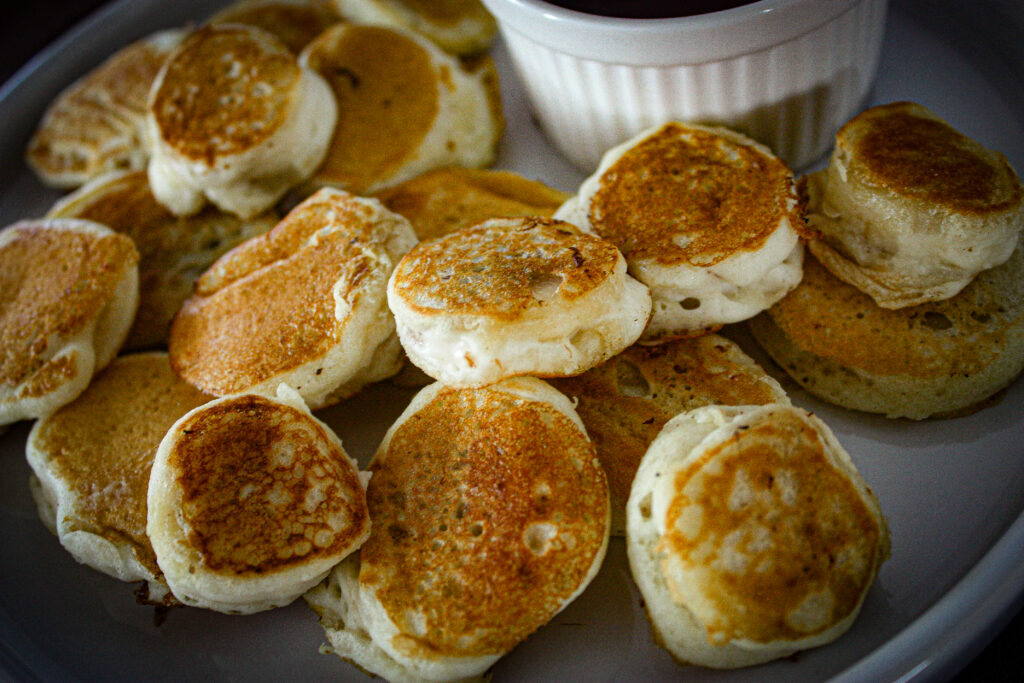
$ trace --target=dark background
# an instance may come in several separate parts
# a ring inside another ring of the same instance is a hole
[[[62,35],[65,31],[105,2],[98,0],[22,0],[12,7],[8,2],[0,28],[0,84],[5,82],[34,55]],[[1009,624],[955,679],[956,683],[981,683],[1024,680],[1024,612],[1016,616]]]

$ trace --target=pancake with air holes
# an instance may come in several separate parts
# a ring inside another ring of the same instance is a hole
[[[160,441],[177,418],[211,399],[173,374],[166,353],[154,352],[119,356],[95,378],[82,395],[54,413],[37,421],[28,438],[25,455],[33,471],[32,492],[45,525],[58,536],[63,547],[78,561],[123,581],[144,582],[141,600],[174,605],[146,531],[148,489],[151,469]]]
[[[569,400],[538,378],[515,378],[482,388],[456,389],[436,383],[420,391],[388,431],[372,461],[368,497],[374,530],[356,558],[345,561],[322,583],[304,597],[320,617],[333,651],[364,669],[393,681],[443,681],[476,678],[583,592],[600,567],[608,541],[608,495],[603,470]]]
[[[479,0],[332,0],[335,9],[344,17],[352,22],[410,29],[426,36],[446,51],[460,55],[470,55],[484,51],[492,42],[497,31],[497,26],[494,19]]]
[[[960,133],[925,107],[907,101],[869,108],[840,128],[828,168],[808,177],[808,223],[822,235],[808,247],[833,274],[870,295],[883,308],[898,308],[949,298],[964,288],[978,273],[1008,260],[1024,227],[1024,187],[1005,157]]]
[[[126,350],[165,348],[171,321],[185,300],[191,295],[196,279],[222,254],[247,239],[266,232],[276,224],[278,217],[270,212],[244,221],[209,205],[190,217],[176,217],[160,204],[152,194],[145,170],[127,172],[113,172],[94,179],[58,201],[47,213],[47,218],[80,218],[95,221],[131,238],[139,251],[139,307],[124,346]]]
[[[338,117],[334,134],[323,163],[303,189],[330,186],[364,195],[403,181],[434,168],[451,165],[478,167],[493,163],[504,126],[495,65],[488,56],[468,66],[417,34],[396,28],[341,23],[325,31],[303,51],[299,62],[323,76],[330,84],[337,101]]]
[[[256,26],[273,34],[285,44],[293,53],[298,54],[310,42],[321,33],[341,19],[328,0],[237,0],[212,15],[209,20],[210,24],[235,23]]]
[[[801,278],[803,209],[791,171],[763,145],[730,130],[672,122],[643,132],[605,154],[597,170],[554,215],[613,242],[626,257],[631,274],[650,288],[654,299],[652,319],[641,341],[653,343],[675,337],[693,336],[751,317],[772,304],[798,283]]]
[[[753,336],[782,369],[807,391],[829,402],[856,410],[914,419],[961,416],[986,406],[1024,370],[1024,246],[1018,246],[1007,262],[978,274],[961,292],[951,298],[893,310],[879,307],[869,296],[834,276],[813,257],[806,259],[804,281],[785,298],[748,324]]]
[[[29,166],[44,183],[55,188],[72,189],[105,172],[144,169],[151,153],[146,128],[147,100],[150,89],[164,61],[177,47],[187,34],[186,30],[173,29],[156,33],[123,47],[101,64],[61,92],[48,107],[26,148],[25,159]]]
[[[354,394],[369,383],[390,377],[401,368],[402,355],[386,296],[387,281],[398,261],[416,242],[407,220],[387,210],[379,201],[325,188],[298,205],[271,231],[247,241],[222,256],[198,281],[195,294],[186,301],[172,323],[169,346],[172,365],[180,376],[202,390],[218,396],[245,392],[272,395],[282,381],[295,389],[314,410]]]
[[[229,613],[247,614],[287,604],[323,579],[332,568],[360,546],[371,532],[365,493],[365,479],[330,428],[313,416],[296,392],[282,384],[276,398],[247,394],[216,399],[187,413],[171,426],[159,445],[149,480],[147,530],[159,565],[172,592],[184,604]]]
[[[296,57],[277,37],[254,26],[239,24],[212,24],[194,31],[164,63],[149,95],[147,125],[154,149],[148,168],[154,196],[177,215],[193,214],[209,201],[221,209],[246,219],[268,210],[291,188],[310,176],[323,159],[333,132],[338,109],[329,86],[318,74],[299,65]]]
[[[0,352],[0,425],[43,416],[76,398],[87,386],[94,373],[109,363],[123,344],[138,305],[138,253],[131,239],[95,222],[78,219],[20,221],[0,231]]]
[[[635,345],[577,377],[551,378],[550,384],[574,401],[608,478],[612,504],[612,535],[622,536],[625,532],[625,506],[638,465],[653,440],[667,421],[679,413],[706,405],[755,405],[790,402],[782,387],[733,342],[719,335],[712,333],[695,338],[681,339],[657,345]]]
[[[857,471],[852,460],[825,424],[802,409],[781,405],[735,407],[708,406],[681,414],[668,422],[642,459],[627,506],[627,551],[631,571],[644,601],[656,641],[680,662],[722,669],[759,664],[833,641],[851,626],[882,563],[889,557],[889,532],[876,497]]]
[[[581,373],[631,345],[639,336],[651,312],[649,290],[627,274],[624,258],[610,242],[582,232],[570,224],[541,217],[493,219],[433,241],[421,242],[402,259],[388,284],[388,303],[395,316],[398,335],[410,360],[432,378],[454,386],[478,386],[516,375],[563,376]]]

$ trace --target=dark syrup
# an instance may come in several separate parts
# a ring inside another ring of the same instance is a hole
[[[677,0],[673,1],[663,0],[545,0],[550,4],[593,15],[628,18],[664,18],[699,15],[751,4],[755,0]]]

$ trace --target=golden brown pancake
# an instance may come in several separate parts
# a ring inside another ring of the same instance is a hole
[[[293,53],[297,54],[318,35],[341,19],[328,0],[237,0],[216,13],[209,19],[209,23],[238,23],[256,26],[273,34],[285,44]]]
[[[898,102],[869,108],[844,125],[837,134],[836,146],[827,169],[809,177],[809,222],[822,236],[809,244],[816,257],[838,277],[869,294],[881,307],[899,308],[955,296],[977,273],[1007,261],[1024,227],[1024,186],[1003,155],[980,145],[919,104]]]
[[[667,423],[642,460],[627,508],[627,547],[631,569],[644,600],[658,642],[680,661],[718,668],[733,668],[765,662],[832,641],[849,628],[890,549],[888,529],[877,500],[827,426],[807,412],[789,405],[733,407],[708,406],[681,414]]]
[[[395,316],[397,331],[409,358],[430,376],[451,385],[477,386],[515,375],[563,376],[581,373],[632,344],[642,331],[650,311],[650,295],[645,288],[626,274],[624,258],[610,242],[583,233],[568,223],[535,216],[492,220],[416,246],[398,265],[388,287],[389,305]]]
[[[452,167],[446,167],[429,171],[393,187],[381,191],[374,195],[390,209],[408,218],[421,241],[443,236],[491,218],[526,216],[551,216],[557,208],[569,198],[568,194],[539,182],[509,171]]]
[[[399,670],[405,679],[451,680],[478,675],[550,619],[581,592],[595,574],[605,552],[608,535],[608,499],[604,473],[569,401],[538,379],[520,378],[479,389],[455,389],[436,384],[421,391],[387,434],[370,467],[372,475],[367,493],[374,530],[360,552],[357,585],[342,588],[359,596],[339,606],[330,585],[356,578],[342,568],[306,599],[319,611],[338,654],[353,659],[358,665],[393,680]],[[351,610],[348,627],[361,623],[360,648],[338,650],[345,640],[333,632],[338,609]]]
[[[186,35],[186,30],[170,30],[154,34],[124,47],[92,71],[61,92],[49,106],[27,146],[25,160],[44,183],[63,189],[74,188],[97,176],[110,171],[144,168],[149,157],[149,145],[146,137],[145,120],[149,90],[164,61]]]
[[[55,203],[46,216],[50,218],[82,218],[100,223],[131,238],[139,251],[139,308],[125,344],[128,350],[165,347],[171,321],[183,302],[191,295],[195,281],[218,257],[244,240],[267,231],[277,223],[277,216],[266,214],[245,222],[210,205],[191,217],[177,217],[156,201],[150,190],[146,171],[106,174]]]
[[[338,121],[327,157],[310,182],[316,187],[326,185],[366,195],[436,167],[452,165],[475,167],[492,164],[504,126],[497,86],[497,72],[490,58],[481,59],[471,70],[423,38],[400,29],[342,23],[328,30],[306,48],[300,61],[323,76],[330,83],[338,103]]]
[[[474,54],[485,50],[491,43],[497,30],[496,22],[479,0],[333,0],[334,6],[341,15],[353,21],[414,30],[426,36],[447,51],[462,55]]]
[[[150,477],[147,528],[160,567],[174,595],[185,604],[232,613],[249,613],[287,604],[321,580],[331,568],[362,544],[369,532],[365,490],[355,463],[346,453],[336,435],[310,413],[297,394],[285,387],[276,399],[248,394],[216,399],[193,410],[174,423],[160,444]]]
[[[101,372],[77,399],[36,423],[27,441],[27,458],[40,485],[34,489],[44,521],[57,532],[63,546],[79,561],[124,581],[146,581],[148,600],[171,600],[146,531],[147,497],[151,468],[160,442],[171,425],[185,413],[211,399],[178,378],[172,371],[166,354],[155,352],[120,356]]]
[[[112,359],[123,342],[134,315],[138,300],[137,251],[130,239],[94,222],[72,219],[22,221],[0,231],[0,351],[0,424],[40,417],[73,400],[85,388],[93,374]]]
[[[985,405],[985,400],[1009,384],[1024,368],[1024,249],[1018,247],[1008,262],[979,274],[962,292],[949,299],[894,310],[880,308],[866,294],[836,278],[815,259],[808,258],[803,281],[792,293],[748,325],[758,342],[793,379],[811,393],[832,403],[857,410],[916,419],[957,415]]]
[[[401,357],[386,299],[386,282],[397,260],[416,242],[407,220],[387,210],[380,202],[325,188],[294,208],[275,228],[242,244],[225,254],[198,281],[195,294],[185,302],[172,324],[169,343],[172,366],[185,379],[206,392],[220,396],[246,391],[273,395],[281,381],[291,385],[315,409],[351,395],[368,382],[382,379],[399,370]]]
[[[638,465],[647,449],[667,421],[679,413],[706,405],[755,405],[790,402],[782,388],[733,342],[715,333],[695,338],[677,340],[657,346],[634,345],[600,365],[578,376],[550,379],[551,384],[574,401],[608,477],[612,503],[612,535],[623,535],[625,531],[624,510]]]
[[[680,336],[692,336],[751,316],[770,305],[799,281],[802,246],[799,241],[803,215],[792,172],[765,147],[730,130],[672,122],[643,132],[606,153],[596,172],[582,184],[577,195],[554,214],[616,244],[628,261],[631,274],[650,287],[656,303],[645,341],[653,342]]]

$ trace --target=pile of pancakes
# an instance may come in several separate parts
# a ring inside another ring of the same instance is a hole
[[[72,191],[41,216],[0,231],[0,315],[0,424],[35,418],[26,451],[40,517],[78,561],[139,587],[140,602],[247,614],[303,599],[317,613],[333,654],[394,681],[474,680],[582,593],[600,569],[611,536],[625,536],[630,567],[657,641],[681,662],[724,668],[754,665],[832,641],[850,627],[891,548],[879,502],[828,425],[801,408],[727,334],[744,320],[768,353],[805,389],[840,406],[914,419],[975,409],[1024,368],[1024,297],[1018,236],[1024,221],[1024,191],[1009,164],[915,104],[898,103],[868,110],[842,128],[828,169],[800,179],[766,147],[730,129],[675,122],[647,130],[609,151],[593,174],[570,194],[491,166],[504,126],[495,68],[486,53],[495,25],[475,0],[241,0],[196,27],[170,29],[127,46],[54,100],[25,154],[42,182]],[[416,392],[362,469],[315,411],[344,402],[385,379]]]

